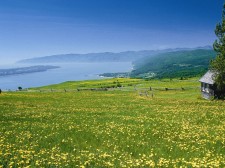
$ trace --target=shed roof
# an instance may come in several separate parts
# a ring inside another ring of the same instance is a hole
[[[214,84],[215,82],[213,78],[214,74],[212,71],[209,71],[203,76],[202,77],[199,81],[205,83],[210,84]]]

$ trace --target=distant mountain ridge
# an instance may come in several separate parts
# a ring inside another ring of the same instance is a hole
[[[138,60],[145,57],[150,57],[159,54],[170,52],[186,50],[189,51],[189,50],[202,49],[212,49],[212,47],[210,46],[204,46],[206,47],[188,48],[177,48],[173,49],[155,50],[150,50],[132,51],[128,51],[115,53],[111,52],[94,53],[82,54],[63,54],[48,56],[39,57],[28,59],[21,60],[16,63],[31,63],[29,64],[36,63],[58,63],[77,62],[132,62],[136,60]]]

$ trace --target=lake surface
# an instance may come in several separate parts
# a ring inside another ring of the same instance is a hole
[[[132,63],[128,62],[124,62],[120,63],[77,63],[55,64],[47,64],[50,65],[54,65],[59,66],[62,68],[47,70],[49,71],[26,74],[8,76],[0,77],[0,88],[3,90],[15,90],[20,86],[23,88],[37,87],[47,85],[61,83],[67,81],[92,80],[90,79],[101,79],[102,77],[98,76],[100,75],[98,74],[110,72],[108,73],[123,72],[128,72],[132,70]],[[33,66],[33,63],[32,65],[28,64],[15,64],[13,65],[7,65],[1,66],[0,64],[0,69],[9,68],[13,68]]]

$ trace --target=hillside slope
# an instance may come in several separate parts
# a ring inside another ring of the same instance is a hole
[[[0,130],[1,134],[0,145],[0,167],[116,167],[225,167],[225,143],[224,138],[225,126],[225,103],[222,101],[208,101],[200,98],[199,81],[193,79],[185,80],[151,80],[151,81],[132,79],[117,79],[122,83],[127,83],[126,87],[120,90],[102,91],[40,92],[3,92],[0,97]],[[115,79],[109,79],[98,81],[85,81],[64,83],[54,87],[58,89],[63,89],[67,86],[75,87],[80,86],[91,88],[102,84],[106,85],[113,84]],[[142,89],[144,84],[150,96],[153,92],[155,97],[142,95],[138,93],[147,91]],[[178,88],[171,90],[156,90],[155,87],[161,87]],[[128,86],[128,84],[135,84],[137,90],[135,91],[133,86]],[[152,91],[149,90],[149,86],[153,87]],[[130,92],[125,88],[130,88]],[[181,86],[185,88],[181,90]]]
[[[134,61],[134,69],[131,74],[132,77],[142,77],[146,78],[151,77],[156,77],[160,78],[165,77],[187,77],[200,75],[206,72],[208,68],[210,62],[214,57],[215,59],[216,54],[213,50],[203,49],[196,49],[198,50],[186,51],[180,51],[164,53],[156,55],[151,57],[147,57]]]

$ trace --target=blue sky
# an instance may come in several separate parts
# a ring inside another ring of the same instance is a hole
[[[216,38],[214,34],[215,24],[221,21],[221,13],[223,4],[223,0],[2,0],[0,3],[0,56],[1,60],[5,61],[57,54],[70,53],[78,53],[101,52],[108,51],[115,52],[131,50],[158,49],[182,47],[193,47],[211,45]]]

